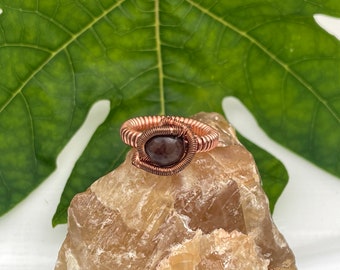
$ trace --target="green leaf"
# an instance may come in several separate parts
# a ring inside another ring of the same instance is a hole
[[[330,172],[340,177],[340,156],[337,150],[340,137],[340,75],[339,41],[320,28],[313,19],[314,14],[319,13],[340,16],[340,2],[336,0],[323,1],[286,0],[186,1],[99,0],[23,1],[0,0],[0,8],[4,11],[0,16],[0,183],[0,213],[4,213],[25,197],[33,189],[54,169],[57,154],[83,122],[89,109],[94,102],[103,99],[110,100],[110,114],[94,135],[71,175],[54,218],[54,225],[65,221],[68,203],[75,193],[83,190],[92,182],[121,163],[128,148],[119,139],[119,127],[124,120],[139,115],[165,114],[189,116],[199,111],[221,111],[221,101],[224,96],[236,95],[251,111],[260,125],[272,138]],[[274,202],[284,185],[283,176],[279,186],[263,183],[266,189],[275,191]],[[259,167],[262,175],[277,175],[265,164]]]

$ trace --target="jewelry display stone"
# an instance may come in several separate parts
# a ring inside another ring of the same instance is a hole
[[[125,162],[113,171],[99,179],[85,192],[75,195],[68,210],[68,233],[59,253],[55,270],[153,269],[160,270],[211,270],[267,269],[276,270],[296,270],[295,257],[284,238],[273,222],[269,211],[268,200],[262,188],[258,170],[252,156],[239,142],[234,130],[222,116],[216,113],[200,113],[192,117],[207,124],[219,132],[219,143],[217,147],[208,152],[197,153],[185,169],[174,175],[161,176],[144,171],[133,166],[131,160],[134,150],[128,153]]]

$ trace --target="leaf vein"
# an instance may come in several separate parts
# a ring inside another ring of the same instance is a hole
[[[0,48],[1,49],[7,48],[10,47],[27,48],[39,51],[45,52],[50,54],[54,52],[46,48],[32,44],[16,43],[3,43]]]
[[[131,83],[137,79],[141,77],[145,74],[153,70],[159,69],[159,66],[157,65],[155,66],[153,66],[148,68],[144,70],[143,70],[134,76],[129,77],[127,81],[126,81],[121,85],[119,87],[120,90],[123,90],[125,88]]]
[[[33,119],[32,114],[29,103],[27,99],[23,93],[20,93],[23,99],[27,112],[28,119],[29,121],[31,137],[32,137],[32,140],[30,140],[32,143],[32,151],[34,158],[34,162],[36,168],[38,166],[38,162],[36,153],[37,153],[36,149],[35,136],[35,132]]]
[[[72,79],[73,97],[73,102],[72,111],[69,123],[69,129],[71,126],[74,118],[77,101],[77,84],[76,80],[75,71],[74,65],[72,61],[72,58],[68,50],[66,49],[65,48],[65,53],[71,70],[72,72]]]
[[[162,43],[161,45],[160,30],[160,12],[159,1],[161,0],[155,0],[155,5],[154,9],[155,15],[155,38],[156,44],[157,60],[158,66],[159,86],[160,105],[161,107],[160,114],[165,116],[165,106],[164,85],[164,79],[162,53],[161,49]]]

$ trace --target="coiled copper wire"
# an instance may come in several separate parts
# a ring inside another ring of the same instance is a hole
[[[184,169],[191,161],[195,153],[208,151],[217,146],[219,138],[218,132],[211,127],[203,123],[193,119],[176,116],[144,116],[130,119],[123,123],[120,130],[121,137],[124,143],[137,149],[136,153],[133,156],[132,163],[137,167],[158,175],[172,175]],[[155,136],[172,136],[183,137],[186,143],[186,149],[185,154],[181,160],[178,163],[168,167],[157,166],[151,162],[146,153],[144,148],[146,141]]]
[[[145,116],[141,117],[138,117],[127,120],[121,127],[120,132],[121,137],[125,144],[127,144],[133,147],[137,147],[137,141],[142,132],[148,129],[153,128],[159,126],[164,119],[169,119],[173,122],[178,122],[182,123],[186,126],[191,129],[195,136],[197,141],[197,152],[202,152],[209,151],[217,146],[219,137],[218,132],[209,126],[203,123],[193,119],[175,116]]]

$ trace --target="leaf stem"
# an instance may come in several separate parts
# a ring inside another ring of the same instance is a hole
[[[158,66],[159,86],[160,107],[160,113],[161,115],[165,115],[165,106],[164,87],[164,80],[163,65],[161,48],[160,27],[160,22],[159,11],[160,13],[159,6],[159,0],[155,0],[155,36],[156,44],[157,60]]]

